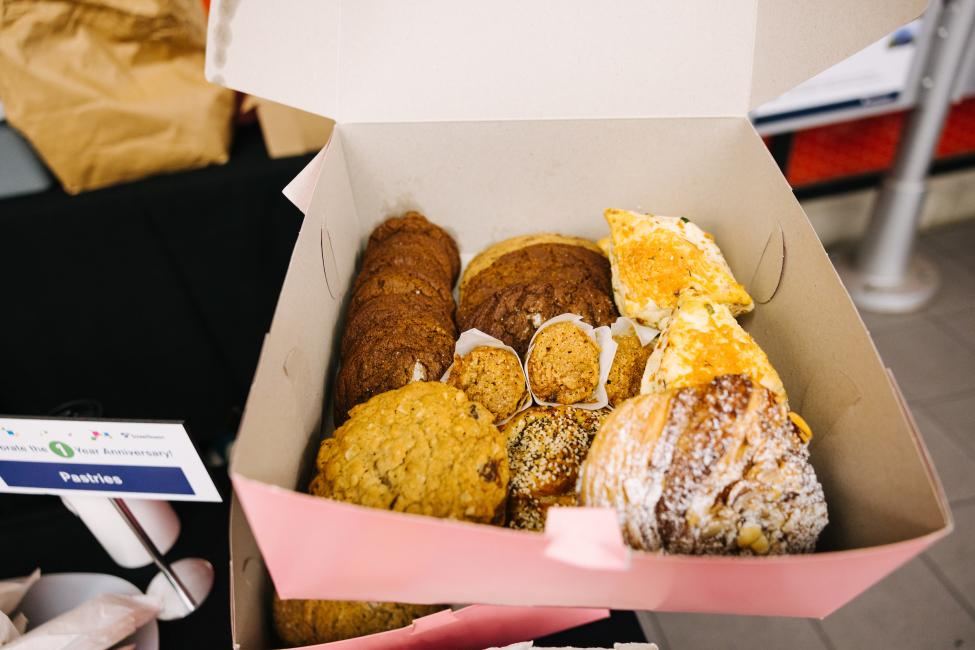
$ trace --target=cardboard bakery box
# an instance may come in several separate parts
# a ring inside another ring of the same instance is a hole
[[[906,407],[799,204],[747,117],[747,112],[921,14],[924,1],[757,0],[670,2],[644,0],[462,3],[445,0],[296,0],[274,6],[225,0],[213,4],[207,70],[210,80],[337,120],[330,144],[290,189],[307,210],[244,414],[232,465],[236,501],[231,531],[235,639],[247,648],[260,643],[266,627],[265,566],[282,597],[618,608],[825,617],[950,531],[951,520],[942,489]],[[581,508],[554,509],[544,535],[375,510],[303,495],[315,451],[325,428],[346,296],[366,236],[379,221],[414,208],[455,235],[466,259],[489,244],[514,235],[548,230],[598,239],[608,231],[601,213],[609,206],[687,217],[714,234],[736,276],[758,303],[740,322],[763,347],[785,382],[791,405],[813,426],[812,461],[826,493],[830,520],[815,554],[783,557],[686,557],[634,552],[623,545],[613,512]]]

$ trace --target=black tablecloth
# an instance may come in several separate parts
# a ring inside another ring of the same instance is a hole
[[[41,194],[0,201],[0,244],[4,271],[0,278],[0,414],[44,415],[71,399],[88,398],[101,403],[106,417],[183,420],[204,455],[234,434],[300,224],[301,215],[280,192],[311,157],[269,160],[257,127],[240,130],[228,165],[163,176],[70,197],[58,188]],[[100,572],[116,574],[144,589],[156,571],[152,568],[129,571],[116,566],[81,522],[54,497],[0,495],[0,578],[24,574],[38,566],[45,572]],[[216,570],[215,589],[200,611],[185,620],[160,624],[163,648],[225,648],[230,646],[227,532],[228,502],[221,504],[173,503],[182,522],[182,532],[168,559],[195,556],[207,558]],[[229,500],[229,485],[224,470],[211,470],[223,496]]]
[[[101,403],[106,417],[183,420],[201,451],[218,448],[234,434],[302,217],[280,192],[311,157],[268,160],[258,130],[252,127],[240,132],[228,165],[164,176],[71,197],[56,189],[37,195],[0,201],[0,248],[3,272],[0,276],[0,414],[44,415],[71,399],[88,398]],[[0,495],[0,577],[23,575],[39,566],[44,572],[101,572],[119,575],[144,590],[155,569],[123,570],[114,563],[78,519],[53,497]],[[167,558],[206,557],[217,571],[214,591],[198,612],[184,620],[159,624],[164,648],[230,648],[227,531],[228,501],[223,504],[174,503],[183,531]],[[548,639],[546,643],[612,646],[612,642],[644,639],[633,614],[614,612],[614,618]],[[227,500],[230,485],[223,470],[212,469],[213,478]]]
[[[58,190],[0,202],[0,248],[4,272],[0,281],[0,414],[44,414],[67,400],[86,397],[100,400],[108,417],[184,419],[196,439],[203,444],[235,428],[300,224],[301,215],[280,193],[310,157],[268,160],[258,130],[242,130],[228,165],[163,176],[71,197]]]

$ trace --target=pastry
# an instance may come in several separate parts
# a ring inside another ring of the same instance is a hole
[[[463,391],[470,400],[477,402],[486,407],[494,416],[497,422],[501,422],[512,416],[526,400],[527,396],[526,382],[520,359],[508,349],[484,346],[475,348],[463,356],[455,354],[452,369],[446,383]]]
[[[734,316],[753,310],[753,300],[735,279],[713,237],[685,218],[657,216],[607,208],[605,215],[611,231],[610,258],[616,303],[622,314],[650,326],[661,328],[676,306],[681,292],[693,291],[707,298],[712,302],[727,305]]]
[[[498,259],[506,254],[520,249],[539,244],[560,244],[584,248],[605,255],[601,248],[589,240],[578,237],[567,236],[551,233],[538,233],[538,234],[519,236],[507,239],[497,243],[483,250],[468,263],[460,280],[459,291],[462,301],[466,286],[470,280],[482,271],[490,266]]]
[[[828,519],[823,490],[809,461],[809,451],[783,404],[779,403],[771,392],[742,375],[725,375],[698,386],[637,396],[621,404],[604,420],[580,472],[580,502],[583,506],[616,508],[625,541],[635,549],[690,554],[733,554],[756,555],[811,552]]]
[[[440,382],[415,382],[378,395],[351,409],[349,420],[336,430],[330,443],[321,445],[317,459],[318,476],[313,482],[313,488],[318,496],[375,508],[483,523],[502,524],[509,473],[504,436],[493,423],[493,415],[480,404],[470,401],[462,391]]]
[[[615,407],[627,399],[640,393],[641,382],[647,362],[654,347],[653,343],[643,346],[637,335],[630,329],[628,334],[612,336],[618,345],[606,383],[606,390],[610,405]]]
[[[391,218],[376,227],[370,236],[350,298],[340,349],[340,363],[334,391],[333,416],[337,426],[345,421],[351,408],[382,392],[400,387],[411,381],[437,380],[449,365],[456,337],[452,288],[459,271],[459,257],[456,245],[447,233],[417,213],[410,213],[402,217]]]
[[[599,362],[600,348],[587,333],[572,322],[558,322],[547,326],[536,334],[526,362],[528,380],[534,395],[541,402],[550,402],[569,405],[587,400],[594,394],[599,382]]]
[[[476,307],[465,312],[458,312],[458,325],[463,330],[476,328],[502,341],[523,356],[538,327],[547,320],[564,313],[580,314],[585,322],[595,327],[611,324],[618,315],[610,295],[588,284],[578,285],[553,280],[531,284],[516,284],[500,289]]]
[[[647,362],[641,385],[641,393],[656,392],[705,384],[717,376],[729,374],[744,374],[773,393],[778,401],[787,404],[787,396],[782,381],[763,351],[749,334],[738,324],[727,306],[698,297],[683,298],[664,330]]]
[[[432,614],[446,608],[438,605],[416,605],[393,603],[312,600],[282,600],[275,595],[273,605],[273,621],[280,640],[289,647],[305,646],[343,640],[400,628],[410,625],[414,619]]]
[[[544,528],[547,509],[553,506],[577,506],[576,484],[580,465],[585,458],[593,438],[609,410],[588,410],[563,406],[559,407],[533,407],[520,412],[504,427],[511,470],[511,478],[508,503],[508,527],[540,531]]]

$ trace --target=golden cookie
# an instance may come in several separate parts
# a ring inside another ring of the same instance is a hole
[[[273,606],[273,618],[276,631],[282,642],[290,647],[311,645],[343,640],[400,628],[410,625],[414,619],[432,614],[446,608],[438,605],[415,605],[395,603],[314,600],[281,600],[275,595]]]
[[[493,423],[493,415],[483,406],[469,400],[462,391],[440,382],[416,382],[381,394],[351,409],[348,421],[336,430],[331,443],[322,445],[317,458],[318,476],[312,484],[321,496],[369,507],[484,523],[503,523],[505,498],[509,476],[505,438]]]

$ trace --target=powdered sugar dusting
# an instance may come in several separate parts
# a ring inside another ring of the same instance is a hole
[[[607,419],[582,470],[581,502],[585,505],[612,505],[619,513],[626,541],[635,548],[681,553],[737,553],[748,554],[812,552],[816,539],[828,520],[824,496],[809,460],[808,450],[788,416],[787,408],[776,403],[771,393],[740,375],[727,375],[702,386],[664,394],[641,396],[627,402]]]

